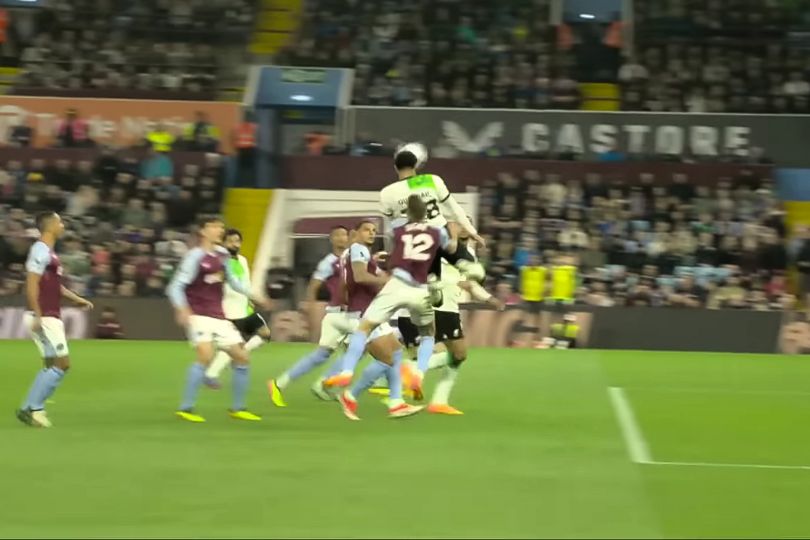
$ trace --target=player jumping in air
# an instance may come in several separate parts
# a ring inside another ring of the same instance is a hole
[[[223,309],[225,315],[237,328],[246,342],[245,349],[249,352],[270,341],[270,330],[264,317],[255,311],[248,298],[237,292],[225,282],[224,286]],[[243,285],[246,289],[250,289],[250,272],[247,260],[240,252],[242,241],[242,234],[237,229],[228,229],[225,233],[223,245],[231,255],[226,264],[230,266],[232,273]],[[230,358],[225,351],[219,350],[206,371],[205,385],[218,389],[220,385],[218,379],[221,373],[230,362]]]
[[[344,414],[352,420],[359,420],[357,413],[357,397],[370,387],[380,376],[385,376],[392,390],[388,404],[390,417],[399,418],[416,414],[424,408],[406,404],[402,398],[401,365],[403,352],[393,331],[387,322],[382,322],[368,334],[365,347],[375,360],[365,368],[357,383],[350,390],[346,390],[339,398]],[[348,316],[354,327],[359,326],[361,316],[368,308],[380,290],[389,281],[389,276],[379,270],[370,250],[374,243],[376,235],[376,225],[370,221],[361,221],[356,228],[356,240],[341,258],[340,268],[345,286]]]
[[[428,158],[427,151],[423,145],[418,143],[408,143],[397,150],[394,157],[394,164],[399,180],[385,187],[380,193],[381,211],[389,221],[389,228],[395,220],[405,217],[407,213],[407,202],[410,195],[418,195],[427,205],[427,223],[437,227],[447,227],[448,219],[456,222],[478,245],[485,246],[484,242],[459,204],[452,195],[441,177],[431,174],[421,174],[417,171],[424,166]],[[455,265],[462,260],[472,261],[473,257],[463,245],[451,250],[439,249],[438,256],[434,260],[429,272],[441,280],[443,259]],[[434,341],[429,335],[426,340],[420,341],[415,355],[423,361],[417,364],[417,373],[407,376],[406,380],[423,376],[427,360],[434,346]],[[409,334],[411,326],[407,324],[408,319],[399,313],[399,329],[410,351],[416,346],[415,337]],[[441,294],[434,294],[433,299],[435,305],[441,304]]]
[[[427,223],[427,205],[417,193],[407,198],[407,221],[394,227],[394,245],[388,265],[391,270],[391,278],[367,308],[357,329],[352,335],[342,365],[342,373],[325,381],[328,386],[347,386],[350,382],[356,366],[362,355],[369,335],[380,325],[389,321],[394,313],[401,308],[407,308],[422,337],[418,352],[419,369],[411,382],[411,389],[418,400],[421,396],[422,375],[426,370],[429,359],[433,351],[434,335],[433,313],[431,293],[428,287],[428,274],[440,248],[453,254],[457,248],[457,241],[451,237],[446,228],[440,228]]]
[[[30,249],[26,263],[26,293],[29,310],[25,315],[25,323],[44,361],[44,367],[38,372],[22,406],[16,413],[18,419],[28,425],[47,428],[52,425],[45,412],[45,403],[53,394],[62,381],[70,366],[69,354],[64,325],[61,319],[61,298],[64,297],[82,307],[92,309],[92,303],[69,290],[61,283],[62,267],[54,248],[56,241],[64,232],[64,225],[60,216],[53,212],[45,212],[37,217],[36,224],[40,234],[40,240],[34,243]]]
[[[199,246],[187,253],[167,289],[167,293],[175,309],[177,323],[187,330],[189,340],[196,350],[197,359],[189,369],[185,391],[180,409],[176,413],[179,418],[192,422],[205,422],[204,418],[193,411],[199,389],[204,381],[206,369],[213,359],[217,349],[224,350],[233,361],[233,400],[230,416],[236,419],[258,421],[260,417],[246,410],[245,399],[249,382],[249,356],[244,346],[243,338],[233,323],[225,317],[223,310],[223,297],[225,280],[237,293],[247,296],[258,308],[269,309],[269,302],[261,297],[251,295],[250,291],[234,274],[228,262],[229,253],[217,245],[222,242],[225,230],[222,220],[218,218],[204,218],[198,226]]]
[[[340,259],[349,243],[349,232],[343,225],[332,229],[330,236],[332,251],[319,262],[307,288],[306,297],[307,305],[314,306],[317,301],[317,293],[324,284],[329,292],[329,302],[321,324],[321,333],[318,348],[301,359],[279,377],[268,381],[268,390],[272,401],[276,406],[286,407],[283,392],[293,381],[326,362],[338,347],[354,329],[347,317],[339,267]],[[323,378],[319,378],[312,386],[313,393],[318,397],[325,400],[334,399],[322,387]]]

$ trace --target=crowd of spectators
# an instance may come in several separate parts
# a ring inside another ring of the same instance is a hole
[[[0,295],[21,294],[24,284],[24,263],[29,247],[37,235],[33,221],[38,212],[49,210],[60,212],[66,224],[66,233],[58,248],[66,279],[78,293],[89,297],[114,295],[160,297],[180,258],[187,250],[197,215],[219,213],[222,190],[222,164],[220,155],[208,154],[202,165],[186,164],[177,168],[173,176],[151,177],[144,173],[149,164],[131,157],[121,157],[106,151],[95,162],[59,160],[49,164],[36,158],[27,163],[13,160],[0,165],[0,220],[4,225],[4,232],[0,240]]]
[[[788,2],[780,0],[639,0],[634,3],[637,55],[628,57],[618,73],[622,87],[622,107],[627,110],[683,112],[810,113],[810,58],[807,54],[806,34],[791,33],[798,25],[810,23],[810,5],[805,1]]]
[[[490,244],[484,256],[494,287],[506,302],[519,302],[521,268],[527,265],[554,265],[561,256],[573,258],[579,274],[576,302],[592,305],[667,306],[723,308],[788,309],[795,303],[795,297],[788,293],[786,270],[801,246],[786,246],[784,215],[770,180],[751,173],[719,181],[715,186],[693,185],[684,174],[677,174],[665,186],[650,174],[607,181],[595,172],[583,180],[562,180],[558,175],[529,170],[521,178],[505,173],[481,189],[480,229]]]
[[[156,91],[178,91],[196,93],[213,90],[218,69],[215,45],[223,33],[236,33],[237,38],[244,41],[253,23],[255,1],[249,0],[148,0],[133,2],[113,0],[55,0],[29,17],[16,13],[11,21],[18,47],[22,72],[16,87],[78,90],[82,89]]]
[[[346,67],[355,68],[354,102],[358,104],[378,105],[577,109],[580,101],[578,85],[571,76],[574,58],[556,49],[556,30],[549,22],[550,0],[529,0],[514,2],[494,2],[490,0],[471,0],[464,2],[425,0],[407,3],[382,2],[364,2],[356,0],[316,0],[309,3],[299,37],[278,59],[280,64]]]

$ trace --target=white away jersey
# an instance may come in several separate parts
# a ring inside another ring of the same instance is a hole
[[[395,182],[382,189],[380,194],[381,204],[381,210],[384,216],[390,220],[407,217],[407,201],[410,195],[418,193],[427,206],[427,216],[429,224],[438,227],[446,226],[447,218],[442,214],[441,205],[447,201],[451,195],[442,178],[432,174],[421,174]]]
[[[225,317],[229,319],[240,319],[248,316],[253,312],[248,298],[232,289],[229,284],[225,283],[223,294],[223,309]],[[238,255],[236,258],[230,257],[227,262],[231,269],[233,275],[243,284],[246,289],[250,290],[250,272],[248,262],[244,256]]]
[[[438,311],[459,313],[459,304],[469,301],[469,296],[458,284],[464,280],[458,269],[442,258],[442,277],[440,283],[443,296],[443,302],[441,306],[434,308]]]

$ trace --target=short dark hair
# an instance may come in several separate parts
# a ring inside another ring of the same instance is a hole
[[[244,240],[241,232],[237,229],[233,228],[230,228],[226,230],[224,237],[227,238],[234,235],[238,236],[240,240]]]
[[[356,224],[354,228],[355,231],[359,231],[365,224],[370,224],[376,228],[377,224],[374,220],[368,219],[363,219]]]
[[[224,223],[224,220],[220,216],[214,215],[206,215],[208,216],[203,216],[198,219],[197,224],[198,229],[202,229],[206,227],[210,223],[220,222]]]
[[[427,213],[427,208],[426,204],[418,194],[413,194],[408,197],[407,204],[407,214],[412,221],[420,222],[425,220]]]
[[[337,226],[333,226],[330,230],[330,234],[336,231],[337,230],[342,230],[348,233],[349,231],[348,227],[347,227],[343,225],[335,225]]]
[[[417,164],[418,160],[416,156],[413,152],[407,151],[403,151],[398,153],[395,157],[395,169],[400,170],[411,168],[415,168]]]
[[[36,217],[36,227],[41,233],[44,229],[44,228],[49,221],[56,216],[56,212],[52,211],[47,211],[39,213]]]

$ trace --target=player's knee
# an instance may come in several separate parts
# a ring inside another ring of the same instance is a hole
[[[450,361],[450,367],[457,368],[461,366],[461,364],[465,362],[467,358],[466,352],[458,354],[451,354]]]
[[[53,360],[53,365],[66,373],[70,368],[70,361],[69,357],[59,357]]]

